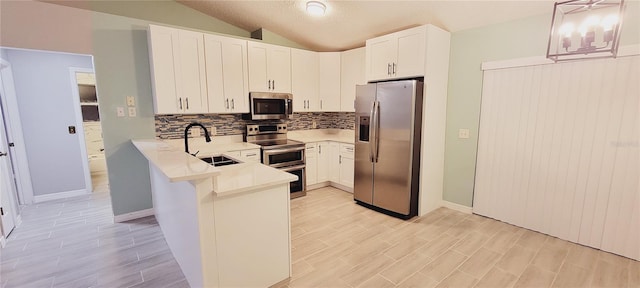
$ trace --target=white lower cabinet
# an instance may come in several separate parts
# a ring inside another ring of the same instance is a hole
[[[306,143],[306,184],[307,186],[325,183],[339,184],[338,186],[344,188],[344,187],[352,189],[354,180],[354,148],[353,144],[345,144],[329,141],[322,141],[324,142]]]
[[[339,163],[339,183],[353,189],[354,181],[354,145],[350,144],[340,144]]]
[[[246,150],[228,151],[224,153],[222,154],[224,154],[231,157],[240,158],[245,158],[240,160],[260,163],[261,162],[261,158],[260,149],[248,149]]]
[[[330,159],[329,163],[330,169],[329,178],[330,176],[330,181],[335,183],[339,183],[340,176],[339,167],[340,166],[339,159],[339,143],[333,142],[329,142]]]
[[[317,168],[317,174],[318,182],[325,182],[330,180],[331,160],[332,153],[330,147],[330,142],[318,142],[318,147],[317,151],[318,155]]]
[[[306,143],[305,158],[306,168],[305,172],[306,178],[306,185],[314,185],[318,183],[318,156],[317,151],[318,143]]]

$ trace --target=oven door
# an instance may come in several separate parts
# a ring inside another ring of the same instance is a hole
[[[295,165],[297,166],[285,167],[279,169],[281,170],[298,176],[298,180],[290,182],[290,199],[301,197],[306,195],[306,191],[305,170],[306,169],[305,165]]]
[[[305,156],[304,154],[305,146],[300,147],[291,148],[271,149],[267,149],[263,151],[263,164],[276,168],[299,165],[305,165]]]

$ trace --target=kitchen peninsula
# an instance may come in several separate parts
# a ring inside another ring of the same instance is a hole
[[[286,279],[291,276],[289,200],[289,182],[296,180],[294,175],[251,161],[220,167],[215,167],[162,140],[132,140],[133,145],[148,159],[155,215],[170,248],[191,287],[267,287]]]

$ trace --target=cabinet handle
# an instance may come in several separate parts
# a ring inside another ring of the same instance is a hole
[[[258,154],[254,153],[250,153],[252,154],[248,154],[245,156],[255,156]]]
[[[391,65],[392,64],[388,63],[388,75],[391,75]]]
[[[396,73],[396,63],[393,63],[393,67],[392,72],[395,76]]]
[[[320,109],[323,109],[323,102],[324,101],[320,100]]]
[[[319,150],[318,151],[319,154],[321,154],[321,147],[323,146],[319,145],[318,146]]]
[[[229,101],[230,100],[226,99],[226,105],[225,106],[228,111],[229,108]]]
[[[186,108],[188,111],[189,107],[189,102],[187,97],[185,98],[186,104]]]
[[[231,108],[232,110],[235,109],[234,100],[233,98],[231,101]]]
[[[343,163],[342,162],[342,155],[339,155],[339,164]]]
[[[273,91],[274,89],[275,91],[275,80],[272,80]]]
[[[180,96],[179,101],[179,110],[182,110],[183,108],[182,102],[182,98]]]
[[[271,80],[268,80],[268,89],[271,90]]]

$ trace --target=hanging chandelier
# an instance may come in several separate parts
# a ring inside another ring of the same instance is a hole
[[[555,3],[547,52],[547,58],[556,61],[575,60],[579,59],[616,57],[624,8],[624,0],[573,0]]]

